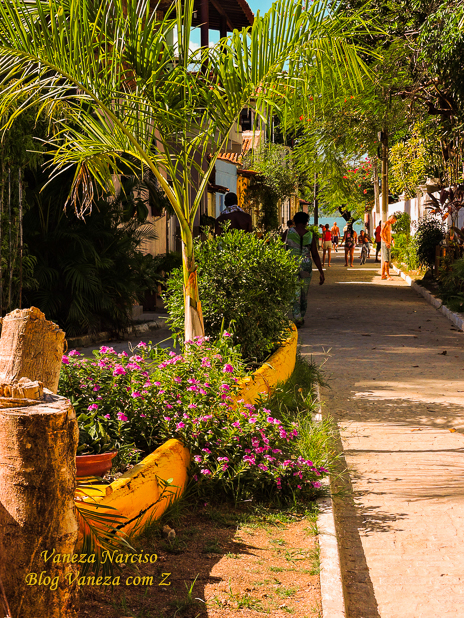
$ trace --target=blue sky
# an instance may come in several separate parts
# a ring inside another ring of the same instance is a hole
[[[259,10],[261,14],[264,13],[269,10],[273,2],[273,0],[247,0],[248,4],[255,15],[258,10]]]

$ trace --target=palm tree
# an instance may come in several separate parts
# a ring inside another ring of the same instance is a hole
[[[163,19],[158,20],[148,0],[12,0],[0,3],[0,111],[6,130],[28,106],[38,105],[52,117],[55,130],[48,144],[56,174],[76,164],[71,200],[79,217],[91,209],[95,190],[113,188],[113,177],[124,167],[138,173],[146,166],[161,185],[179,221],[182,240],[185,295],[185,340],[204,334],[193,247],[193,223],[216,160],[243,108],[253,107],[262,123],[273,114],[287,118],[307,107],[312,109],[318,97],[309,97],[310,93],[322,96],[341,75],[351,86],[361,83],[365,70],[356,46],[349,42],[354,22],[328,10],[328,0],[320,0],[304,10],[302,0],[280,0],[263,16],[257,15],[251,27],[235,32],[211,48],[192,49],[190,38],[194,0],[175,0]]]

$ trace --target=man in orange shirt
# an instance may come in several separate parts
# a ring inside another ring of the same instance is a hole
[[[381,232],[381,237],[382,245],[381,243],[382,265],[382,279],[392,280],[391,275],[390,277],[389,269],[391,258],[392,234],[391,235],[392,225],[396,223],[396,217],[392,214],[387,220],[382,227]]]

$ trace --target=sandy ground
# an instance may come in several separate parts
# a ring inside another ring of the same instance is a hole
[[[309,292],[309,304],[305,327],[299,330],[303,353],[322,363],[330,379],[330,387],[323,390],[325,412],[333,415],[338,421],[343,449],[340,470],[346,466],[350,474],[338,482],[341,495],[336,501],[336,516],[340,531],[341,555],[347,606],[347,618],[458,618],[464,616],[464,411],[464,335],[395,275],[393,282],[381,281],[373,259],[361,268],[357,256],[354,268],[346,268],[340,251],[326,272],[327,282],[320,287],[315,276]]]

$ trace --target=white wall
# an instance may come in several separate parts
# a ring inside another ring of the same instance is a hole
[[[237,165],[225,161],[217,160],[216,165],[216,169],[215,184],[221,186],[227,187],[230,192],[237,193]],[[221,214],[221,194],[217,193],[216,196],[216,218]],[[223,196],[222,194],[222,204],[223,202]]]
[[[396,212],[405,212],[409,214],[411,218],[411,228],[413,223],[418,221],[422,217],[428,213],[424,205],[425,201],[425,197],[421,193],[414,198],[407,198],[398,202],[394,203],[388,205],[388,216],[390,216]],[[377,213],[373,211],[372,214],[374,221],[374,229],[382,218],[381,214]],[[432,194],[438,198],[439,196],[439,192]],[[464,211],[461,217],[464,223]],[[381,204],[381,197],[380,202]]]

